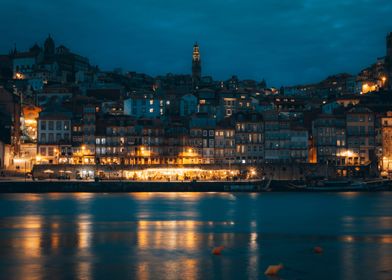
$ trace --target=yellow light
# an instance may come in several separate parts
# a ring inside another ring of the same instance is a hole
[[[18,73],[15,74],[15,78],[18,79],[24,79],[24,77],[23,73],[16,72]]]
[[[36,161],[38,162],[42,161],[40,160],[42,159],[40,155],[37,155],[36,157]]]
[[[342,152],[338,155],[340,156],[345,157],[351,157],[355,154],[350,150],[347,150]]]
[[[381,78],[383,82],[385,82],[387,78],[384,76]]]
[[[24,163],[27,161],[25,159],[19,158],[14,158],[14,163],[21,164],[19,163]]]

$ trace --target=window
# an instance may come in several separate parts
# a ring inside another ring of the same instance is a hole
[[[54,130],[54,121],[49,121],[48,124],[48,130]]]
[[[46,122],[47,121],[43,120],[41,122],[41,130],[46,130]]]
[[[70,125],[69,122],[70,121],[64,121],[64,130],[69,130]]]
[[[40,141],[43,143],[47,142],[46,141],[46,133],[41,133],[41,135],[40,139],[41,137]]]
[[[61,121],[56,121],[56,130],[61,130],[62,128],[62,126]]]
[[[209,130],[209,135],[210,137],[214,136],[214,131],[213,130]]]
[[[39,153],[41,154],[39,155],[46,156],[46,147],[40,147]]]
[[[54,141],[54,134],[53,133],[49,133],[48,136],[48,142],[53,143]]]
[[[206,138],[207,134],[207,130],[203,130],[203,136],[205,136]]]
[[[49,147],[48,150],[48,156],[54,156],[54,148],[53,147]]]

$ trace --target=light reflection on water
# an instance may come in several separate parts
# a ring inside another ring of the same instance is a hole
[[[0,195],[0,279],[118,279],[268,279],[262,274],[269,264],[283,263],[285,267],[281,274],[283,279],[392,279],[392,206],[390,193],[368,194],[274,194],[166,193],[104,194],[16,194]],[[216,246],[224,246],[223,255],[214,257],[210,251]],[[325,249],[323,255],[315,255],[312,251],[313,246],[321,246]]]

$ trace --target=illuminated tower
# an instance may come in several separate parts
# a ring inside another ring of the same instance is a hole
[[[386,40],[386,46],[387,50],[385,59],[385,63],[387,75],[387,82],[386,80],[389,89],[392,89],[392,80],[391,82],[392,76],[392,32],[391,32],[387,35]]]
[[[196,87],[199,85],[201,78],[201,62],[199,48],[199,47],[196,41],[193,47],[192,67],[192,82],[194,87]]]

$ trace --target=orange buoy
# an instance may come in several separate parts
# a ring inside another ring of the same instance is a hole
[[[277,264],[279,265],[269,265],[266,270],[264,274],[269,276],[273,276],[278,275],[279,271],[284,268],[282,264]]]
[[[323,248],[319,246],[317,246],[313,248],[313,252],[317,254],[319,254],[323,253]]]
[[[218,246],[220,247],[216,247],[212,250],[212,254],[215,255],[221,255],[221,253],[224,248],[223,246]]]

